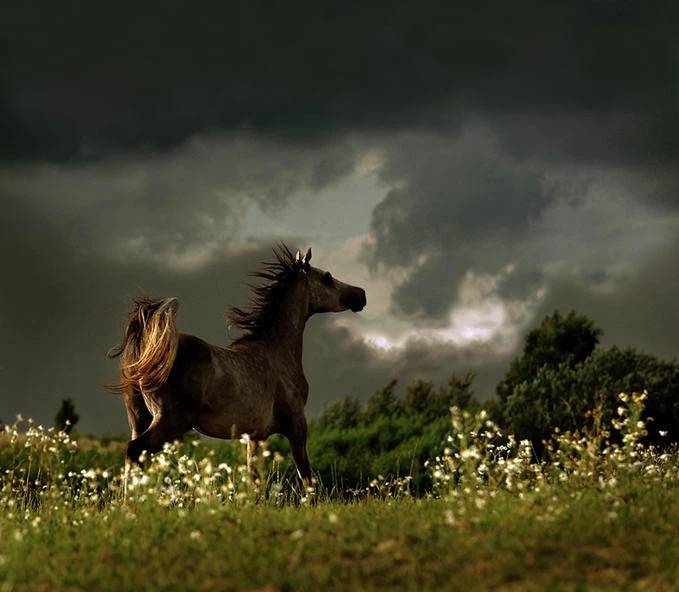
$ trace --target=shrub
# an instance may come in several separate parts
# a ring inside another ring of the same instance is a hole
[[[563,365],[570,367],[577,365],[589,357],[598,344],[602,331],[589,319],[572,311],[564,316],[557,311],[550,316],[545,317],[539,326],[528,333],[521,356],[512,362],[504,378],[497,387],[497,393],[501,401],[506,400],[519,385],[532,380],[544,366],[553,368]]]
[[[542,442],[549,437],[555,427],[564,430],[580,430],[587,419],[587,412],[597,406],[601,407],[605,422],[615,417],[618,406],[617,395],[621,392],[648,392],[644,418],[650,422],[647,442],[660,445],[679,441],[679,365],[675,362],[667,362],[629,348],[593,348],[601,332],[585,318],[571,313],[567,318],[556,314],[545,319],[537,329],[529,333],[523,355],[512,363],[505,378],[498,387],[499,400],[492,412],[494,418],[504,427],[520,438],[530,440],[537,451],[542,452]],[[568,347],[574,347],[573,352],[568,352]],[[523,374],[528,367],[531,373]]]
[[[328,406],[317,420],[310,423],[309,454],[314,470],[326,486],[339,485],[343,488],[356,488],[364,486],[377,478],[412,477],[412,486],[415,491],[423,491],[430,486],[429,476],[423,469],[423,463],[441,449],[450,424],[450,407],[454,404],[460,407],[480,407],[473,397],[472,385],[474,376],[470,374],[460,377],[453,374],[445,385],[437,389],[431,382],[419,380],[408,386],[402,401],[396,394],[397,381],[393,380],[372,395],[363,405],[353,397],[347,397]]]

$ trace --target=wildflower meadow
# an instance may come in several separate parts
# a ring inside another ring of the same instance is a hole
[[[121,445],[82,439],[20,419],[0,436],[0,591],[43,590],[368,590],[390,588],[420,590],[676,590],[679,582],[679,457],[675,451],[645,444],[652,422],[642,420],[646,394],[619,394],[616,418],[607,422],[596,408],[590,412],[587,428],[580,432],[555,432],[538,460],[528,440],[520,441],[500,429],[484,410],[450,409],[449,432],[436,455],[424,463],[431,485],[426,492],[414,492],[410,477],[380,475],[361,488],[343,490],[335,484],[318,482],[305,490],[284,466],[284,458],[265,444],[258,445],[248,466],[246,451],[254,446],[247,438],[219,445],[201,440],[176,443],[145,459],[144,469],[123,467]]]

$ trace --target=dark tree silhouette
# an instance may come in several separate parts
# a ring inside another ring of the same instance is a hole
[[[79,420],[79,416],[76,412],[74,402],[69,398],[62,400],[61,405],[55,417],[55,427],[69,434]]]

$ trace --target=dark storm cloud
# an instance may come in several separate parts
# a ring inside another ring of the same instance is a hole
[[[665,249],[656,253],[631,277],[617,285],[615,290],[592,290],[592,283],[571,274],[565,274],[555,279],[548,295],[537,312],[538,317],[552,312],[556,309],[574,309],[593,318],[604,331],[603,343],[607,345],[632,346],[669,359],[679,359],[679,308],[676,303],[679,292],[679,259],[676,255],[679,251],[679,232],[673,242]]]
[[[170,1],[153,8],[135,3],[117,3],[107,6],[78,3],[15,3],[4,10],[1,28],[0,129],[4,130],[3,159],[65,159],[98,157],[111,151],[176,145],[197,132],[228,128],[308,138],[348,129],[438,128],[456,126],[470,113],[528,119],[521,133],[530,135],[530,125],[555,125],[559,134],[590,121],[601,133],[584,147],[596,159],[632,154],[637,158],[666,160],[677,155],[677,43],[673,25],[679,16],[676,5],[632,2],[510,3],[496,1],[470,4],[439,2],[420,4],[377,2],[353,4],[228,2],[205,7]],[[555,142],[572,154],[583,152],[574,135]]]
[[[373,260],[389,265],[404,265],[419,262],[414,271],[399,288],[395,296],[395,303],[407,314],[422,312],[435,315],[445,313],[459,281],[469,269],[480,263],[495,265],[494,271],[506,263],[509,254],[505,246],[517,236],[527,232],[531,223],[549,205],[550,195],[542,181],[544,171],[541,167],[520,163],[500,151],[492,134],[482,130],[475,130],[455,139],[439,136],[403,137],[387,150],[386,162],[379,175],[389,186],[395,186],[373,212],[372,231],[375,242]]]
[[[663,243],[679,231],[676,221],[679,208],[679,175],[672,164],[635,157],[635,148],[615,148],[604,160],[588,150],[591,139],[602,149],[605,142],[613,142],[614,136],[598,137],[602,127],[595,122],[588,128],[588,119],[565,122],[562,130],[548,125],[536,132],[529,118],[514,124],[501,117],[484,120],[473,118],[455,134],[442,129],[435,132],[396,135],[384,149],[384,163],[377,173],[390,190],[373,212],[371,228],[373,245],[369,263],[408,270],[407,276],[397,287],[392,298],[394,313],[445,320],[455,300],[460,281],[468,271],[494,274],[510,262],[516,269],[504,283],[503,292],[507,297],[525,297],[541,286],[547,286],[554,270],[567,267],[593,284],[612,282],[613,267],[633,274],[643,263],[638,254],[647,251],[651,242]],[[570,141],[576,136],[583,148],[580,155]]]
[[[396,185],[375,210],[372,223],[379,249],[376,254],[382,261],[395,262],[402,261],[404,257],[426,256],[434,243],[447,251],[458,244],[468,242],[480,233],[489,234],[513,233],[526,230],[531,220],[537,216],[547,203],[541,184],[542,169],[533,170],[505,156],[496,148],[493,136],[480,130],[455,139],[432,136],[408,138],[395,142],[388,152],[388,158],[379,175],[387,185]]]
[[[282,207],[291,194],[302,191],[320,191],[352,170],[355,157],[352,146],[340,140],[323,147],[294,147],[245,135],[220,134],[195,138],[170,153],[146,155],[130,154],[94,163],[63,165],[39,164],[8,167],[0,171],[0,183],[5,192],[28,204],[61,230],[62,239],[78,250],[107,259],[129,259],[162,261],[170,267],[194,267],[208,261],[239,238],[239,222],[248,205],[264,210]]]

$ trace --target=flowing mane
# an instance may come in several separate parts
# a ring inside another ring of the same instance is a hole
[[[280,243],[272,249],[276,260],[271,262],[264,262],[261,269],[250,274],[254,277],[264,279],[266,283],[259,285],[250,285],[252,292],[249,308],[245,309],[237,307],[231,307],[227,313],[227,321],[230,326],[238,327],[246,332],[240,339],[253,338],[258,338],[270,328],[276,316],[284,295],[292,279],[296,274],[295,257],[289,248],[283,243]]]

